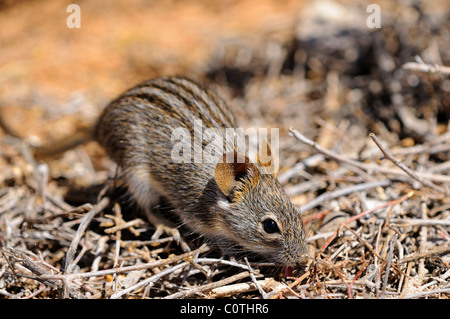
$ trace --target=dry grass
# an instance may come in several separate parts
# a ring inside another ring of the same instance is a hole
[[[36,161],[30,153],[28,142],[3,134],[0,149],[0,298],[351,298],[449,298],[450,294],[450,129],[450,82],[447,71],[450,64],[448,5],[443,2],[423,3],[419,6],[402,7],[388,1],[383,3],[382,29],[369,30],[363,25],[344,25],[330,18],[325,25],[315,24],[313,18],[321,12],[312,5],[302,4],[309,20],[284,10],[266,20],[262,30],[251,29],[249,33],[235,34],[213,44],[210,56],[199,50],[187,59],[196,61],[194,73],[227,97],[243,127],[280,127],[280,180],[296,205],[301,208],[311,247],[309,263],[286,278],[278,265],[220,255],[215,248],[194,240],[192,253],[183,254],[171,237],[150,240],[153,229],[112,179],[115,168],[94,142],[44,163]],[[30,92],[10,79],[17,77],[13,65],[0,70],[0,78],[14,93],[0,92],[0,103],[4,106],[29,99],[28,109],[3,110],[3,122],[25,112],[25,120],[33,127],[39,126],[41,137],[49,135],[48,122],[52,118],[56,131],[54,140],[93,119],[92,103],[107,99],[81,92],[79,99],[58,111],[49,106],[59,102],[43,95],[21,97],[18,92]],[[151,56],[145,63],[160,62],[156,74],[173,72],[173,61]],[[365,18],[365,5],[338,5],[349,16],[354,10]],[[207,20],[202,5],[195,12],[207,21],[221,10],[205,11],[212,16]],[[185,6],[175,1],[166,10]],[[30,130],[25,127],[20,135],[28,136]],[[189,72],[180,65],[179,72]],[[252,1],[244,1],[250,8]]]

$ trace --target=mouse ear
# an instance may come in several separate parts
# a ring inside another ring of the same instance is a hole
[[[218,163],[215,170],[215,179],[217,184],[223,193],[227,197],[231,196],[233,192],[236,188],[238,184],[242,182],[243,179],[248,178],[251,180],[256,180],[258,177],[258,171],[255,165],[250,162],[248,158],[235,152],[229,152],[231,153],[224,154],[221,162]]]
[[[279,167],[279,160],[277,155],[276,152],[272,152],[271,146],[270,145],[267,141],[265,138],[261,143],[257,156],[257,164],[263,168],[262,172],[275,176],[277,175]]]

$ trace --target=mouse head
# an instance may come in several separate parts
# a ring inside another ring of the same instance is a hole
[[[222,194],[218,202],[218,214],[227,237],[246,249],[261,255],[269,261],[278,263],[282,266],[295,266],[302,262],[307,250],[305,236],[299,211],[295,208],[276,178],[276,171],[267,171],[267,167],[274,165],[267,165],[268,161],[259,154],[256,163],[251,163],[248,158],[235,152],[224,154],[223,162],[217,164],[215,171],[215,180]]]

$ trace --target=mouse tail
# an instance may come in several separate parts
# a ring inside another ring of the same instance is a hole
[[[61,154],[69,150],[86,143],[93,139],[93,128],[86,128],[78,131],[74,134],[48,145],[38,146],[33,149],[35,157],[38,159],[53,157]]]
[[[36,158],[39,159],[53,157],[61,154],[66,151],[93,140],[93,135],[94,127],[88,127],[82,129],[78,131],[74,134],[48,145],[38,146],[32,146],[33,152]],[[23,140],[23,138],[14,127],[11,126],[5,119],[2,113],[0,111],[0,128],[8,135],[18,139]]]

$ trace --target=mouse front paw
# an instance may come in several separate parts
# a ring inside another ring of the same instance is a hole
[[[184,252],[190,252],[191,250],[187,243],[183,239],[178,229],[167,224],[169,223],[151,212],[147,211],[146,215],[150,223],[154,225],[157,228],[151,238],[153,240],[159,239],[163,235],[171,236],[177,244],[181,247]]]

